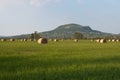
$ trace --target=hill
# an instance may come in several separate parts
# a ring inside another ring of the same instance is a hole
[[[77,32],[81,33],[85,36],[83,37],[90,38],[103,37],[107,36],[111,36],[112,35],[113,37],[113,34],[103,32],[91,29],[89,26],[84,26],[77,24],[71,23],[73,24],[67,24],[59,26],[55,29],[50,31],[43,32],[39,33],[42,37],[49,38],[72,38],[74,33]],[[22,35],[10,36],[6,38],[29,38],[30,36],[30,34],[24,34]]]
[[[57,28],[51,31],[44,32],[40,33],[43,37],[52,38],[72,38],[74,33],[77,32],[78,32],[82,33],[85,37],[90,38],[98,37],[102,37],[110,35],[113,35],[109,33],[106,33],[99,31],[91,29],[89,26],[84,26],[77,24],[66,24],[64,25],[58,26]]]

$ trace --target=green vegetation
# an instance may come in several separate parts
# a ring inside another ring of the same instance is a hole
[[[40,37],[48,38],[52,38],[55,39],[53,38],[62,39],[70,39],[74,37],[73,34],[77,32],[77,33],[81,33],[84,37],[85,38],[109,38],[107,39],[116,38],[120,38],[119,35],[120,37],[120,35],[109,33],[107,33],[91,29],[92,28],[88,26],[84,26],[77,24],[71,23],[73,24],[67,24],[61,25],[57,27],[56,28],[56,29],[48,31],[43,32],[39,32],[41,33],[35,31],[35,32],[31,34],[27,34],[12,36],[6,37],[4,38],[14,38],[17,39],[25,38],[38,39]],[[5,37],[3,37],[0,37],[1,38],[3,38]]]
[[[59,39],[63,38],[68,39],[73,37],[73,34],[77,32],[78,33],[84,34],[82,35],[86,38],[92,38],[101,37],[99,38],[104,37],[111,35],[112,35],[112,34],[101,32],[102,31],[93,30],[88,26],[84,26],[77,24],[71,23],[73,24],[67,24],[59,26],[55,29],[50,31],[40,33],[43,37],[52,38],[61,38]]]
[[[72,41],[50,42],[48,44],[40,45],[36,43],[38,42],[19,42],[15,41],[17,42],[0,42],[0,80],[119,80],[120,78],[120,47],[119,49],[120,43],[108,43],[102,44],[94,42],[86,41],[80,41],[77,43],[76,43]]]
[[[35,32],[30,34],[30,39],[33,40],[37,40],[41,37],[40,34],[36,33],[38,32],[36,30]]]
[[[83,39],[83,34],[78,32],[76,32],[73,34],[73,38],[76,39]]]

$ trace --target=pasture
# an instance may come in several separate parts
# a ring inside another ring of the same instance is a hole
[[[77,43],[73,41],[69,41],[65,40],[67,41],[52,42],[51,40],[48,44],[39,44],[36,42],[21,42],[17,41],[13,42],[6,41],[8,42],[0,42],[0,80],[120,80],[120,43],[118,42],[111,42],[103,44],[94,42],[86,41],[85,40],[77,42]]]

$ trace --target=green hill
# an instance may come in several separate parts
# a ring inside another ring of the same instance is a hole
[[[101,32],[101,31],[94,30],[89,27],[90,26],[84,26],[77,24],[71,23],[73,24],[67,24],[59,26],[55,29],[50,31],[43,32],[39,33],[42,37],[49,38],[72,38],[74,33],[77,32],[81,33],[85,36],[83,37],[90,38],[103,37],[107,36],[111,36],[112,35],[113,37],[113,34]],[[23,35],[10,36],[6,38],[29,38],[30,36],[30,34],[25,34]]]
[[[101,32],[96,30],[92,30],[89,26],[84,26],[77,24],[66,24],[64,25],[58,26],[57,28],[51,31],[44,32],[40,33],[43,37],[52,38],[72,38],[74,33],[77,32],[81,33],[85,36],[84,37],[90,38],[97,37],[102,37],[107,36],[112,34]]]

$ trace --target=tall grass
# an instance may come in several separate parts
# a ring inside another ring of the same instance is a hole
[[[76,43],[72,41],[50,42],[48,44],[40,45],[36,43],[38,42],[19,42],[15,41],[17,42],[0,42],[0,80],[119,80],[120,78],[120,47],[119,49],[120,43],[108,43],[102,44],[94,42],[86,41],[80,41],[77,43]]]

